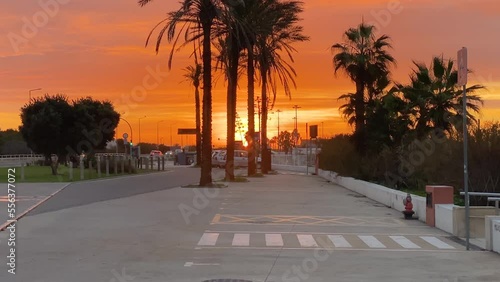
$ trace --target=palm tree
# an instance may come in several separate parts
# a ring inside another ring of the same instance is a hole
[[[432,129],[439,129],[451,133],[455,130],[461,130],[460,123],[462,119],[463,111],[462,101],[463,95],[461,88],[457,86],[458,77],[458,73],[452,60],[446,60],[442,57],[434,57],[429,68],[425,64],[414,62],[416,68],[410,76],[411,81],[410,85],[404,86],[399,84],[396,86],[403,94],[408,103],[408,109],[413,117],[413,126],[418,138],[421,138],[428,134]],[[467,115],[470,123],[476,123],[477,121],[475,114],[479,113],[480,107],[483,103],[481,98],[475,94],[478,90],[484,89],[483,85],[474,85],[466,88],[467,96]]]
[[[354,110],[355,138],[357,147],[359,152],[364,153],[365,149],[366,126],[365,121],[366,109],[365,111],[366,100],[372,99],[375,94],[373,90],[377,79],[389,75],[389,65],[395,63],[395,59],[388,53],[386,49],[391,47],[389,41],[390,37],[386,35],[376,38],[374,33],[376,28],[372,25],[368,25],[363,22],[356,28],[350,28],[344,34],[344,42],[335,44],[331,47],[334,54],[333,61],[336,75],[340,69],[355,83],[356,87],[355,97],[349,101],[355,103],[350,107]]]
[[[291,44],[298,42],[306,41],[310,38],[303,35],[303,27],[296,24],[301,20],[298,16],[303,10],[303,1],[274,1],[269,7],[273,12],[269,14],[273,16],[269,19],[271,27],[270,32],[258,34],[256,44],[256,50],[257,64],[259,68],[261,83],[262,106],[261,127],[262,157],[262,172],[266,174],[271,167],[270,153],[268,153],[267,130],[268,108],[273,105],[276,98],[277,90],[277,84],[279,83],[283,86],[286,96],[291,97],[291,84],[296,87],[294,79],[296,72],[288,61],[282,57],[282,53],[293,63],[293,58],[292,53],[297,51]],[[272,103],[269,99],[268,90],[273,94]]]
[[[202,44],[196,48],[202,49],[203,75],[203,106],[202,153],[201,173],[200,180],[200,186],[212,185],[212,178],[211,173],[212,167],[211,163],[212,137],[212,62],[211,39],[217,31],[222,19],[230,16],[229,10],[226,1],[218,0],[182,0],[180,8],[176,11],[168,13],[167,17],[156,25],[150,33],[146,45],[155,29],[164,24],[160,30],[156,42],[156,52],[158,52],[164,35],[167,33],[167,40],[174,43],[173,47],[170,53],[168,64],[170,69],[176,44],[183,33],[185,42],[181,47],[190,42],[198,43],[201,38]],[[154,0],[138,0],[139,5],[144,6]],[[180,25],[180,31],[176,30]]]
[[[195,58],[195,66],[189,66],[185,68],[186,73],[184,75],[187,81],[193,85],[195,89],[195,100],[196,122],[196,147],[197,159],[196,161],[199,166],[202,160],[201,143],[201,134],[202,136],[201,130],[200,101],[199,88],[202,77],[202,65],[198,63]]]

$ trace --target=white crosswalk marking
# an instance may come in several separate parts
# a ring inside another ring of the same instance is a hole
[[[341,235],[328,235],[328,238],[331,240],[335,247],[340,248],[349,248],[353,246]]]
[[[454,247],[450,245],[435,237],[431,236],[420,236],[420,238],[421,238],[430,244],[438,248],[439,249],[455,249]]]
[[[234,234],[233,240],[232,243],[233,246],[249,246],[250,240],[250,234]]]
[[[281,247],[285,244],[283,244],[283,240],[281,234],[265,234],[266,247],[267,246],[277,247]]]
[[[297,237],[301,246],[304,247],[318,247],[318,245],[314,239],[312,235],[308,235],[298,234]]]
[[[420,249],[420,246],[417,245],[405,237],[403,236],[389,236],[391,239],[401,246],[406,249]]]
[[[360,235],[358,236],[368,247],[373,248],[386,248],[386,246],[373,236],[367,235]]]
[[[228,246],[238,248],[263,248],[261,247],[293,249],[301,248],[305,249],[310,248],[319,248],[330,249],[335,248],[341,250],[370,250],[397,251],[403,250],[424,251],[450,251],[463,250],[459,247],[454,247],[446,237],[427,235],[401,235],[379,234],[374,235],[358,234],[321,234],[273,233],[254,233],[222,232],[206,231],[201,237],[198,243],[199,248],[203,247],[228,248]]]
[[[219,233],[204,233],[199,242],[198,241],[198,245],[205,246],[215,246],[218,238],[219,237]]]

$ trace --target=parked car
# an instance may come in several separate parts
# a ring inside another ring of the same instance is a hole
[[[163,156],[163,153],[161,151],[157,150],[153,150],[150,152],[150,156]]]
[[[239,167],[247,167],[248,165],[248,152],[244,150],[235,150],[234,153],[234,165],[236,168]],[[226,150],[215,150],[217,151],[213,151],[212,158],[212,165],[214,166],[221,167],[225,167],[226,164],[227,152]]]

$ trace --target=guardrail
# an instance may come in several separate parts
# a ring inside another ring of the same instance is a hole
[[[469,198],[471,197],[469,196],[479,196],[488,197],[487,200],[489,202],[495,202],[495,206],[497,215],[500,215],[500,210],[499,206],[500,198],[500,193],[479,192],[478,192],[468,192]],[[465,192],[460,192],[460,195],[465,195]]]
[[[40,159],[44,159],[45,157],[44,155],[38,154],[14,154],[12,155],[0,155],[0,160],[7,159],[24,159],[31,158]]]

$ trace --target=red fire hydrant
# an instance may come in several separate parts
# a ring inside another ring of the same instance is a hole
[[[403,201],[404,207],[405,205],[405,209],[403,212],[405,219],[412,219],[413,214],[415,213],[413,210],[412,198],[410,194],[408,193],[406,198]]]

